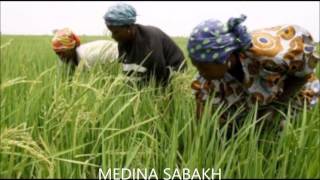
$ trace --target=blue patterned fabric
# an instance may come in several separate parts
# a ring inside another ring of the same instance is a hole
[[[247,30],[245,26],[240,24],[245,21],[246,17],[245,15],[241,15],[241,17],[237,18],[230,18],[226,24],[223,24],[220,20],[210,19],[205,21],[196,26],[193,30],[189,39],[187,47],[190,58],[195,62],[216,63],[220,64],[224,64],[230,55],[235,51],[240,50],[244,50],[250,47],[251,41],[251,37]]]
[[[134,7],[130,5],[122,3],[120,3],[110,7],[104,16],[104,18],[106,25],[119,26],[134,24],[136,20],[136,11]]]

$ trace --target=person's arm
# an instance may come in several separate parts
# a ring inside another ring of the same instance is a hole
[[[198,98],[196,96],[196,118],[199,122],[201,120],[204,109],[204,102]]]
[[[155,52],[151,58],[149,58],[153,60],[153,68],[154,68],[156,72],[155,71],[155,76],[158,82],[165,86],[167,85],[170,77],[170,69],[165,66],[165,59],[163,55],[164,54],[158,53],[160,52]]]
[[[119,54],[118,45],[115,43],[111,43],[111,46],[109,50],[110,54],[110,57],[112,61],[115,60],[119,60]]]
[[[125,58],[126,53],[124,47],[124,45],[123,45],[119,43],[118,43],[117,47],[118,53],[118,57],[119,63],[123,63]]]
[[[191,86],[192,92],[195,98],[196,104],[196,118],[199,122],[201,120],[204,109],[205,100],[204,102],[203,97],[203,95],[201,91],[201,85],[197,78],[192,82]]]
[[[176,43],[167,35],[163,33],[162,41],[163,47],[163,56],[165,57],[166,63],[166,67],[172,70],[173,71],[182,71],[186,69],[187,67],[186,61],[184,55],[182,51]]]
[[[302,77],[288,76],[284,81],[284,83],[283,92],[279,98],[280,101],[284,103],[288,102],[290,98],[291,98],[296,95],[296,93],[300,91],[304,85],[305,84],[306,84],[308,78],[306,77]]]
[[[170,69],[166,68],[166,61],[165,57],[163,53],[163,45],[161,42],[159,37],[153,37],[155,38],[151,38],[145,43],[150,45],[145,49],[145,52],[148,57],[145,61],[145,63],[144,63],[149,71],[153,71],[153,75],[154,75],[157,81],[163,83],[163,85],[166,85],[170,74]]]
[[[320,94],[320,82],[315,73],[312,73],[309,77],[306,84],[305,83],[302,89],[299,93],[299,95],[295,98],[300,98],[299,102],[301,103],[305,102],[303,101],[306,100],[309,107],[315,106],[318,103]],[[300,104],[302,105],[304,104]]]

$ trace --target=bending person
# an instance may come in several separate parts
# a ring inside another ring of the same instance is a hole
[[[118,48],[120,60],[123,64],[123,71],[130,75],[133,73],[144,80],[148,80],[152,77],[155,77],[156,82],[166,85],[168,83],[170,75],[172,71],[179,71],[186,68],[185,58],[181,50],[169,36],[157,27],[141,25],[142,24],[135,24],[136,18],[136,10],[130,5],[121,3],[110,7],[104,16],[105,24],[111,32],[113,37],[118,43]]]
[[[56,31],[54,36],[52,40],[52,48],[62,62],[70,65],[73,70],[81,64],[85,69],[89,69],[93,67],[97,63],[103,64],[114,60],[118,58],[117,44],[113,41],[107,40],[98,40],[82,44],[80,42],[80,38],[68,28],[64,28]]]

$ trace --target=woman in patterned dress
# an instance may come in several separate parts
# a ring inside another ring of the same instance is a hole
[[[230,18],[226,24],[214,19],[210,19],[203,22],[194,28],[188,42],[188,52],[193,64],[199,72],[191,86],[195,96],[197,104],[197,118],[200,119],[203,111],[205,102],[209,100],[215,107],[222,104],[229,108],[227,113],[224,113],[221,118],[222,122],[227,119],[228,113],[232,113],[242,108],[244,114],[258,103],[258,116],[269,115],[268,119],[273,120],[276,110],[280,107],[286,107],[291,100],[293,105],[301,108],[305,99],[309,108],[315,105],[319,98],[320,84],[318,79],[315,74],[316,65],[320,58],[316,53],[315,44],[309,32],[300,26],[294,25],[284,25],[256,30],[249,33],[245,26],[241,25],[247,17],[243,15],[238,18]],[[282,120],[280,127],[283,128],[284,123]]]

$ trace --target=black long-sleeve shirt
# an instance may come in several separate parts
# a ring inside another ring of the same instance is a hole
[[[171,38],[158,28],[151,26],[146,26],[138,24],[135,24],[136,32],[135,39],[129,44],[118,44],[119,56],[123,64],[123,72],[130,74],[135,71],[135,73],[141,76],[145,79],[150,79],[153,75],[158,82],[168,81],[170,74],[170,68],[174,71],[182,70],[186,68],[185,58],[182,51],[175,43]]]

